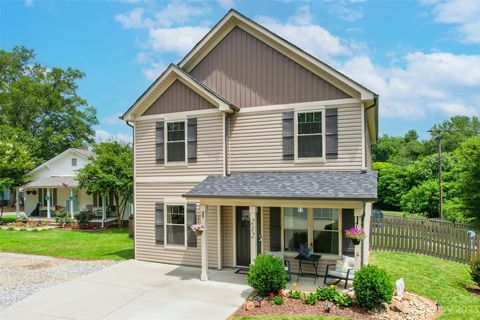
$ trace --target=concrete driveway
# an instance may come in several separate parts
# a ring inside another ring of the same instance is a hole
[[[210,272],[210,281],[204,282],[199,280],[200,272],[199,268],[175,266],[129,260],[104,269],[100,271],[66,283],[46,289],[19,302],[0,312],[0,320],[19,319],[25,320],[82,319],[90,320],[101,319],[213,319],[226,319],[240,306],[251,290],[246,284],[246,279],[244,275],[235,274],[232,269]]]

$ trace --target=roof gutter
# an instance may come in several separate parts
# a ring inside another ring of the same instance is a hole
[[[370,106],[366,108],[365,109],[365,114],[369,109],[374,108],[375,116],[375,127],[376,128],[375,137],[377,142],[379,135],[379,113],[378,109],[379,101],[379,96],[378,94],[374,94],[374,103]]]

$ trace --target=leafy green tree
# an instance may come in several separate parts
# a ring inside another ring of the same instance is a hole
[[[34,163],[31,157],[27,146],[18,140],[16,136],[12,136],[8,139],[0,137],[0,191],[9,190],[26,182],[27,178],[26,174],[34,167]],[[0,219],[3,214],[3,202],[1,205]]]
[[[78,83],[86,74],[74,69],[49,68],[36,62],[34,51],[20,46],[14,48],[11,52],[0,50],[0,125],[7,126],[21,130],[31,138],[27,142],[38,163],[49,159],[71,147],[78,147],[93,142],[94,132],[92,126],[98,123],[96,116],[96,110],[77,94]]]
[[[469,118],[468,116],[454,116],[438,125],[434,125],[431,129],[431,131],[441,130],[445,131],[442,136],[442,150],[446,152],[452,151],[459,147],[462,142],[473,137],[480,137],[480,120],[476,117]],[[436,133],[432,131],[431,135],[432,139],[428,143],[428,148],[431,154],[437,152],[437,146]]]
[[[379,138],[377,142],[372,148],[372,157],[374,162],[387,162],[391,160],[394,156],[398,155],[399,151],[401,148],[404,140],[400,137],[395,137],[384,134],[383,136]]]
[[[377,203],[378,206],[384,209],[391,210],[400,210],[401,206],[400,202],[402,195],[409,190],[407,177],[409,176],[406,171],[400,166],[385,162],[374,162],[372,169],[378,172],[378,189],[379,199]]]
[[[438,182],[435,180],[427,180],[419,185],[412,188],[406,193],[401,197],[401,207],[403,211],[411,213],[415,213],[425,215],[431,218],[434,217],[438,217],[438,205],[439,201],[438,188]]]
[[[454,166],[453,173],[458,182],[459,193],[466,210],[467,215],[480,222],[480,137],[476,137],[464,141],[455,152],[456,161]]]
[[[97,192],[103,195],[112,195],[116,209],[116,213],[119,227],[121,224],[121,219],[127,205],[133,199],[133,151],[131,145],[112,141],[110,142],[105,142],[94,145],[93,150],[95,157],[91,158],[92,162],[88,164],[78,171],[77,178],[81,187],[90,193]]]

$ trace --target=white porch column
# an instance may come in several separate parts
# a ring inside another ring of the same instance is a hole
[[[51,192],[50,188],[47,188],[47,218],[51,219]]]
[[[250,237],[251,235],[250,242],[250,249],[251,263],[253,263],[257,255],[257,220],[256,222],[257,217],[256,212],[257,208],[254,206],[250,206],[249,208],[250,220]]]
[[[364,242],[363,240],[360,245],[356,245],[354,246],[355,262],[355,266],[356,268],[360,268],[362,264],[361,263],[361,247],[366,240],[365,238]],[[363,214],[364,214],[363,209],[364,208],[354,208],[354,212],[355,222],[358,227],[363,227],[361,223]]]
[[[20,195],[19,197],[20,189],[19,188],[15,189],[16,191],[16,200],[15,205],[16,203],[16,219],[20,218],[19,217],[20,205]]]
[[[371,219],[373,203],[366,203],[365,206],[363,225],[364,230],[367,235],[366,239],[362,242],[363,250],[363,262],[362,260],[363,265],[364,265],[368,264],[369,256],[370,231]]]
[[[104,228],[105,221],[106,217],[106,205],[105,200],[106,200],[104,196],[102,195],[104,194],[101,195],[102,199],[102,222],[101,227]]]
[[[208,281],[208,249],[207,236],[208,228],[205,229],[205,230],[200,237],[201,237],[201,280],[204,281]],[[205,226],[207,226],[206,213],[206,206],[201,205],[203,206],[200,206],[200,211],[201,223]]]
[[[74,218],[74,197],[73,188],[70,188],[70,199],[69,203],[70,207],[69,209],[71,216],[72,221]]]

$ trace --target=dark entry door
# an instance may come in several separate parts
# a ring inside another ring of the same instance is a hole
[[[250,254],[250,218],[249,207],[236,207],[236,255],[237,265],[244,266],[249,266],[251,261]]]

